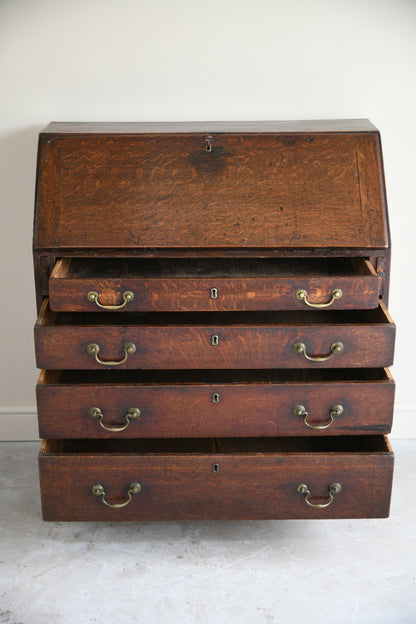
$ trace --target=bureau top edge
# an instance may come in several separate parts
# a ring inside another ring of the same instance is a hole
[[[91,133],[108,134],[196,133],[214,132],[219,133],[310,133],[317,132],[321,133],[358,132],[362,133],[379,131],[368,119],[333,119],[331,120],[290,120],[276,121],[272,120],[256,121],[194,121],[190,122],[174,121],[158,122],[154,121],[134,122],[51,122],[42,130],[41,134],[53,135],[60,134],[87,134]]]
[[[41,134],[79,134],[90,133],[121,134],[177,132],[195,133],[214,132],[228,133],[235,132],[245,132],[249,133],[264,132],[278,133],[339,132],[379,132],[369,119],[315,119],[313,120],[293,120],[275,121],[271,120],[259,121],[146,121],[137,122],[121,121],[116,122],[98,121],[89,122],[67,121],[52,121],[42,130]]]

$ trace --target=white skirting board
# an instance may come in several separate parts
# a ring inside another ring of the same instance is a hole
[[[37,415],[35,407],[0,407],[0,441],[27,441],[39,439],[37,421]],[[398,439],[416,439],[416,405],[398,405],[395,410],[394,421],[391,437]]]
[[[37,410],[33,407],[0,407],[0,441],[30,441],[39,439],[37,420]]]

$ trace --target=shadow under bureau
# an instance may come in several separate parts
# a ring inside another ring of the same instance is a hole
[[[395,385],[388,368],[393,363],[395,327],[388,313],[390,242],[379,131],[367,120],[309,122],[149,123],[52,123],[40,134],[34,232],[34,261],[38,314],[35,330],[37,367],[42,368],[37,386],[39,433],[43,440],[38,462],[44,520],[158,520],[385,517],[389,512],[394,457],[386,436],[391,430]]]

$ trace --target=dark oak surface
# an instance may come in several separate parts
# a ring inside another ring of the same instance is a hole
[[[65,371],[42,371],[37,387],[37,395],[40,438],[134,438],[157,437],[198,437],[221,436],[225,437],[375,434],[390,432],[393,410],[394,382],[387,370],[360,369],[343,371],[334,370],[291,371],[174,371],[170,372],[148,371]],[[307,408],[309,424],[323,425],[329,422],[331,407],[341,404],[345,412],[326,430],[308,429],[302,418],[293,414],[293,408],[300,404]],[[106,427],[120,427],[126,423],[125,416],[132,407],[140,408],[141,416],[121,432],[107,432],[88,412],[93,407],[100,407]],[[217,393],[218,403],[212,400]]]
[[[363,439],[357,437],[327,441],[321,438],[279,440],[275,438],[264,440],[200,440],[191,445],[186,439],[170,445],[166,440],[123,446],[121,442],[108,441],[110,445],[93,447],[90,440],[87,444],[75,443],[72,450],[68,440],[61,445],[49,441],[44,444],[39,457],[43,515],[45,520],[172,520],[229,519],[382,517],[388,516],[393,463],[391,449],[383,437],[367,437]],[[123,509],[109,509],[91,493],[91,486],[100,482],[105,488],[109,501],[117,503],[126,499],[127,485],[132,482],[139,482],[143,490]],[[307,483],[314,501],[323,502],[327,496],[328,484],[339,481],[343,490],[336,495],[333,504],[324,509],[311,509],[297,492],[298,483]]]
[[[43,369],[37,387],[39,431],[45,437],[39,459],[43,515],[46,520],[159,520],[382,517],[388,516],[394,459],[387,439],[377,434],[390,432],[395,386],[387,367],[393,360],[395,327],[387,311],[390,270],[390,241],[380,136],[368,119],[303,122],[52,123],[40,134],[33,249],[39,317],[35,327],[37,365]],[[111,510],[90,492],[93,483],[103,483],[109,502],[124,502],[130,482],[139,481],[143,489],[126,507]],[[296,490],[300,482],[310,486],[312,501],[324,503],[332,482],[341,482],[342,490],[326,509],[311,509]],[[122,432],[107,432],[87,413],[91,407],[101,408],[106,426],[121,426],[130,407],[140,408],[140,416]],[[86,353],[90,342],[99,343],[102,360],[120,360],[125,342],[134,342],[136,350],[122,366],[106,367]],[[345,349],[326,362],[311,362],[293,351],[294,342],[304,342],[309,355],[325,356],[334,341],[342,341]],[[85,298],[94,289],[103,305],[118,305],[125,290],[134,290],[133,304],[117,312],[102,311]],[[335,287],[344,293],[328,310],[311,310],[295,297],[298,289],[306,289],[311,302],[325,303]],[[301,416],[293,414],[294,405],[304,405],[310,424],[324,425],[334,404],[344,407],[327,430],[307,429]],[[217,288],[218,298],[210,297],[211,288]]]
[[[98,293],[100,305],[120,305],[123,301],[123,292],[132,292],[134,297],[121,311],[143,311],[256,310],[307,309],[306,303],[295,296],[300,289],[306,290],[310,302],[320,304],[330,302],[333,289],[342,290],[342,297],[333,301],[330,309],[376,308],[379,302],[380,280],[370,262],[363,259],[341,258],[326,258],[300,259],[296,258],[232,259],[175,259],[101,258],[62,258],[56,264],[49,281],[50,309],[58,311],[83,311],[102,310],[97,304],[88,300],[87,295],[91,290]],[[210,296],[214,287],[216,298]]]
[[[220,369],[235,368],[298,368],[383,367],[392,365],[395,336],[395,327],[386,311],[381,307],[375,311],[291,312],[156,313],[107,314],[93,313],[53,313],[45,306],[35,327],[35,341],[38,368],[65,369],[95,369],[106,368],[87,353],[87,345],[93,343],[100,345],[100,359],[115,361],[123,358],[123,344],[134,343],[136,351],[119,368],[183,369],[194,368]],[[293,350],[294,343],[305,343],[309,356],[329,355],[331,344],[340,340],[345,348],[329,360],[315,364]],[[212,336],[218,336],[218,345],[212,345]]]
[[[211,133],[211,151],[206,152],[207,138],[205,133],[117,134],[103,133],[40,135],[36,215],[34,249],[61,248],[205,248],[262,249],[331,247],[338,248],[388,248],[388,228],[379,137],[376,131],[348,132],[348,124],[345,132],[285,133]]]

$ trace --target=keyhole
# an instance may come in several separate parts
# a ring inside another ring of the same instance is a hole
[[[205,151],[207,152],[211,152],[212,150],[212,145],[211,141],[212,137],[208,136],[210,137],[206,137],[205,142],[206,140],[206,144]]]
[[[218,473],[219,471],[219,464],[215,463],[212,468],[213,473]]]
[[[212,402],[215,403],[219,403],[220,397],[221,396],[217,393],[214,393],[212,396]]]
[[[217,346],[219,343],[219,337],[218,335],[215,335],[211,336],[211,343],[213,346]]]
[[[212,299],[216,299],[218,296],[218,292],[217,288],[213,287],[210,291],[210,295]]]

